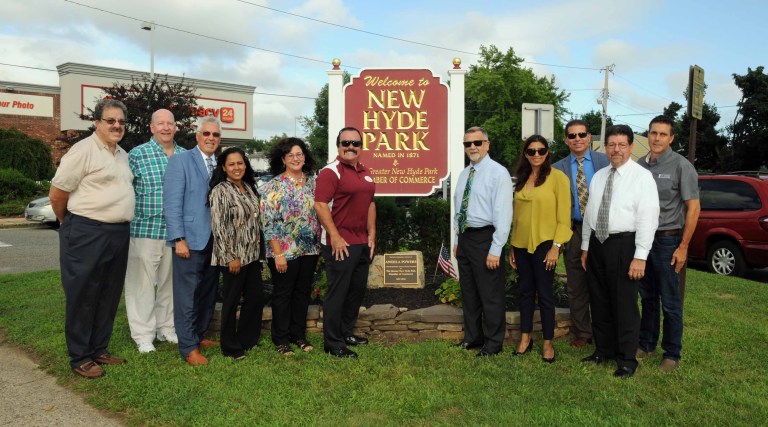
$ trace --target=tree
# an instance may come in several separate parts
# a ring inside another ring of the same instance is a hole
[[[597,136],[599,138],[602,126],[602,112],[595,110],[590,111],[581,115],[580,119],[586,122],[588,126],[588,130],[593,136]],[[614,124],[612,119],[609,115],[606,118],[606,129]]]
[[[521,66],[523,59],[516,56],[512,47],[502,53],[495,45],[480,47],[480,59],[477,65],[470,65],[465,81],[465,119],[466,127],[481,126],[487,130],[491,141],[490,156],[513,172],[522,147],[521,112],[523,103],[538,103],[555,105],[555,142],[551,148],[554,154],[567,149],[562,141],[564,135],[562,118],[568,112],[563,105],[570,95],[557,88],[554,77],[537,77],[532,70]]]
[[[702,119],[697,122],[696,143],[696,157],[694,166],[699,170],[722,172],[731,169],[731,156],[726,139],[717,129],[720,118],[717,108],[704,101],[702,113]],[[684,107],[676,102],[671,102],[664,110],[662,114],[674,121],[673,131],[674,135],[674,140],[670,148],[686,158],[689,152],[690,130],[690,117],[687,112],[679,113]],[[683,95],[687,98],[687,88]],[[647,136],[647,131],[643,134]]]
[[[28,178],[34,180],[46,180],[51,178],[54,172],[50,146],[41,140],[27,135],[15,128],[5,129],[0,128],[0,169],[13,169],[18,171]]]
[[[747,73],[743,75],[733,74],[734,82],[742,91],[742,97],[738,104],[739,108],[733,123],[729,128],[731,135],[731,142],[738,168],[744,170],[755,170],[768,167],[768,75],[764,74],[764,66],[759,66],[754,70],[748,68]]]
[[[196,88],[188,84],[183,80],[177,83],[168,82],[167,76],[156,75],[153,80],[146,76],[134,79],[129,83],[114,83],[112,87],[104,89],[106,96],[123,102],[127,106],[126,133],[119,145],[127,151],[138,145],[147,142],[151,136],[150,128],[151,116],[156,110],[165,108],[172,112],[177,124],[177,131],[174,139],[178,144],[190,149],[195,146],[194,128],[197,117],[197,101]],[[88,114],[81,115],[82,120],[93,120],[93,110],[89,109]],[[90,130],[94,130],[93,125]]]
[[[315,102],[315,109],[312,117],[302,116],[300,122],[302,127],[307,134],[306,140],[319,168],[324,166],[328,160],[328,115],[329,87],[327,82],[319,92]],[[350,74],[345,71],[343,75],[344,84],[348,84],[351,78]]]

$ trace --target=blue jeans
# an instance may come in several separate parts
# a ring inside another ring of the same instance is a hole
[[[663,313],[663,334],[661,346],[664,350],[663,357],[679,361],[682,344],[683,321],[682,312],[682,304],[680,296],[678,275],[675,271],[675,266],[670,264],[674,252],[680,244],[681,236],[656,236],[646,263],[645,275],[640,284],[639,291],[642,303],[642,310],[641,327],[639,339],[639,347],[648,352],[655,351],[660,331],[660,300]]]

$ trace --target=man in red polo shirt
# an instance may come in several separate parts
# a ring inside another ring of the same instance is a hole
[[[374,253],[376,225],[376,208],[374,202],[375,184],[368,169],[359,162],[359,156],[362,149],[361,133],[354,127],[345,127],[339,132],[336,141],[339,156],[321,170],[316,181],[315,208],[323,229],[321,242],[325,264],[328,287],[323,306],[324,351],[334,356],[355,358],[358,354],[349,349],[349,345],[367,344],[368,339],[352,334],[367,285],[369,265]]]

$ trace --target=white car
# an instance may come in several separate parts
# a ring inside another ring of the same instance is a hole
[[[58,221],[54,213],[50,202],[50,198],[46,196],[42,198],[36,199],[30,202],[25,209],[25,218],[27,221],[44,223],[54,227],[58,227]]]

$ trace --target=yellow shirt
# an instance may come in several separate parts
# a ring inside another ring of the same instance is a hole
[[[510,242],[512,246],[519,248],[526,248],[529,253],[533,253],[539,244],[550,239],[558,243],[565,243],[569,241],[572,235],[571,226],[571,194],[569,181],[565,174],[559,170],[552,168],[544,183],[537,187],[523,189],[515,193],[513,204],[513,225]]]

